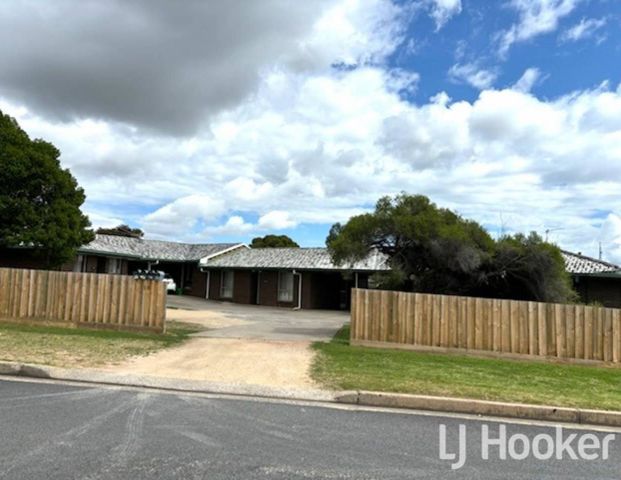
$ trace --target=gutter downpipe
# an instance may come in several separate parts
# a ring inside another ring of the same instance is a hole
[[[207,270],[206,290],[206,294],[204,298],[209,299],[210,285],[210,270]]]
[[[292,309],[294,310],[301,310],[302,306],[302,273],[300,272],[296,272],[296,270],[293,270],[293,275],[297,275],[299,279],[298,286],[298,304],[297,306]]]

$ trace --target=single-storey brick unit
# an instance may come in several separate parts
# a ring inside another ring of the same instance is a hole
[[[617,265],[572,252],[562,251],[565,262],[566,269],[572,276],[575,289],[578,293],[581,301],[585,303],[598,303],[606,307],[617,308],[621,308],[621,267]]]
[[[62,270],[81,272],[121,274],[131,274],[137,270],[161,270],[171,276],[183,294],[216,300],[231,301],[239,303],[297,308],[349,309],[351,287],[367,288],[372,273],[389,270],[386,257],[375,251],[362,261],[345,265],[334,265],[326,248],[280,248],[250,249],[247,245],[230,243],[195,244],[145,239],[125,236],[97,234],[94,241],[80,248],[75,259],[63,266]],[[597,303],[607,307],[621,308],[621,266],[563,250],[566,269],[572,276],[575,288],[583,303]],[[27,268],[42,268],[42,260],[34,256],[28,247],[0,249],[0,267]]]
[[[170,275],[183,293],[196,296],[204,296],[206,285],[206,275],[199,270],[199,261],[240,248],[246,249],[246,245],[227,243],[201,244],[193,244],[111,235],[97,234],[94,241],[80,248],[72,269],[76,271],[96,273],[131,274],[138,270],[160,270]]]
[[[199,261],[240,248],[246,249],[246,245],[229,243],[193,244],[156,240],[151,240],[126,236],[97,234],[95,240],[79,248],[75,259],[62,266],[60,270],[67,271],[130,275],[138,270],[160,270],[170,275],[184,294],[205,297],[206,275],[199,270]],[[0,267],[41,269],[43,264],[42,259],[33,256],[31,248],[11,248],[0,250]]]
[[[296,308],[327,309],[349,309],[351,287],[367,288],[369,284],[369,276],[375,272],[389,270],[385,257],[377,252],[373,252],[364,260],[350,264],[336,266],[332,261],[326,248],[267,248],[253,249],[248,248],[234,250],[222,255],[214,256],[200,263],[200,267],[207,275],[207,298],[232,301],[238,303]]]
[[[247,245],[230,243],[194,244],[146,239],[116,235],[97,234],[95,240],[78,249],[76,259],[61,268],[67,271],[130,275],[138,270],[160,270],[171,276],[183,294],[218,300],[250,304],[302,308],[349,309],[349,297],[352,286],[367,287],[372,273],[388,269],[385,257],[375,252],[363,261],[350,265],[335,266],[326,248],[298,248],[250,249]],[[28,248],[16,248],[0,252],[0,266],[19,268],[41,268],[41,261],[33,257]]]

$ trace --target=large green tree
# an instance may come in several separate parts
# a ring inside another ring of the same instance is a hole
[[[505,237],[496,243],[482,226],[471,220],[465,219],[450,210],[438,207],[425,196],[401,193],[393,198],[383,197],[377,203],[374,212],[352,217],[345,225],[337,224],[333,226],[327,239],[327,246],[336,264],[363,259],[373,247],[388,255],[392,272],[377,279],[383,287],[442,294],[483,295],[496,297],[532,299],[546,301],[567,301],[573,299],[572,291],[559,249],[535,236]]]
[[[122,224],[112,228],[105,228],[101,227],[96,230],[96,234],[101,234],[119,236],[129,237],[136,238],[141,238],[144,236],[144,232],[139,228],[133,228],[125,224]]]
[[[404,193],[393,198],[383,197],[378,201],[374,212],[352,217],[345,225],[334,224],[327,239],[327,245],[334,261],[340,263],[364,258],[373,247],[390,256],[392,274],[382,279],[386,287],[410,289],[421,292],[450,293],[456,294],[470,292],[481,280],[482,266],[488,262],[492,255],[494,242],[484,229],[474,222],[465,220],[448,209],[439,208],[426,197],[421,195],[408,195]]]
[[[569,302],[577,300],[577,295],[573,288],[570,274],[566,270],[561,251],[557,246],[544,241],[537,233],[531,232],[528,236],[521,234],[510,236],[504,236],[497,241],[493,264],[493,275],[489,276],[487,289],[495,296],[507,298],[524,299],[551,302]]]
[[[272,248],[293,247],[298,248],[299,246],[296,242],[286,235],[277,235],[269,234],[263,237],[257,237],[253,238],[250,247],[253,248]]]
[[[71,259],[75,252],[76,248],[92,240],[93,235],[88,218],[79,210],[85,199],[85,194],[69,171],[61,167],[59,159],[61,153],[52,144],[42,140],[31,140],[14,119],[0,111],[0,247],[30,247],[41,257],[48,267],[56,267]]]

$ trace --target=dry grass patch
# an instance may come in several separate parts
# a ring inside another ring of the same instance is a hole
[[[162,335],[150,333],[132,333],[100,330],[64,328],[51,326],[37,326],[13,324],[0,324],[0,360],[50,365],[64,367],[94,367],[119,363],[137,355],[146,355],[182,343],[191,334],[201,329],[195,325],[170,322],[167,327],[167,333]]]

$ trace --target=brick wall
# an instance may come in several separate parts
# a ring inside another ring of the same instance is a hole
[[[256,304],[257,290],[257,281],[259,290],[258,299],[258,305],[291,308],[298,306],[299,282],[299,276],[294,274],[293,299],[290,303],[278,301],[278,270],[264,270],[260,272],[255,272],[248,270],[236,270],[234,274],[233,298],[225,299],[220,297],[221,270],[211,270],[209,299],[229,301],[246,304]],[[349,293],[353,283],[353,279],[345,279],[339,272],[302,272],[302,308],[313,309],[339,309],[342,305],[349,306]],[[359,284],[360,288],[366,288],[368,276],[364,274],[359,274]]]
[[[194,268],[192,272],[191,279],[191,287],[187,293],[193,296],[204,298],[206,294],[206,289],[207,273],[201,272],[198,268]]]

